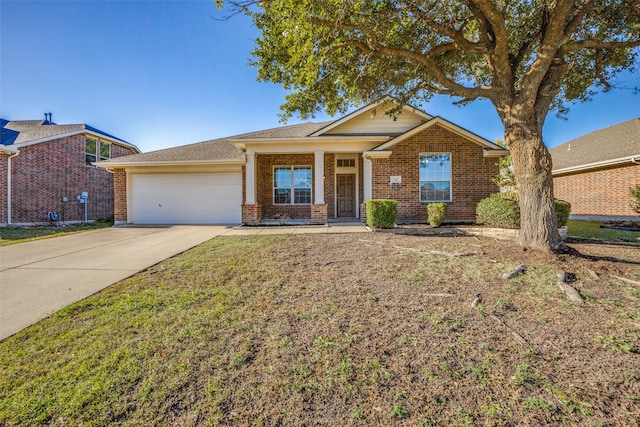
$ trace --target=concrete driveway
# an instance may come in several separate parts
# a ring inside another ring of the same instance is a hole
[[[124,227],[104,229],[59,237],[0,247],[0,341],[73,302],[80,300],[90,295],[161,261],[217,236],[232,232],[232,228],[221,226],[167,226],[163,227]]]

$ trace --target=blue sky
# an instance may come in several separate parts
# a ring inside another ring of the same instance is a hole
[[[272,127],[280,126],[278,114],[286,92],[281,87],[268,83],[256,83],[257,70],[247,65],[258,33],[246,16],[237,16],[225,22],[213,18],[222,17],[212,0],[136,0],[114,1],[0,0],[0,117],[10,120],[39,119],[51,111],[55,123],[86,123],[135,144],[143,151],[148,151]],[[597,129],[640,116],[640,95],[634,95],[631,90],[614,90],[609,93],[597,95],[593,102],[571,106],[567,121],[549,115],[544,130],[545,143],[551,147]],[[435,97],[432,101],[419,107],[430,114],[441,116],[492,141],[502,137],[503,128],[491,104],[485,101],[477,101],[466,107],[453,106],[449,97]],[[621,86],[640,87],[640,75],[625,73],[619,77]],[[314,121],[328,120],[328,116],[320,115]],[[288,124],[299,123],[300,119],[293,117]]]

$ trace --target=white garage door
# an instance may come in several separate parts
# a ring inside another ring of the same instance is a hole
[[[221,173],[163,174],[135,174],[131,175],[132,191],[132,223],[137,224],[237,224],[241,222],[242,180],[240,172],[219,172]]]

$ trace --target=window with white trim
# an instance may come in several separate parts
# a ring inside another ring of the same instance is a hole
[[[451,191],[451,153],[420,153],[419,160],[420,194],[420,202],[448,202],[452,200]]]
[[[98,139],[86,137],[85,142],[85,164],[92,167],[92,163],[101,160],[107,160],[111,158],[111,144],[107,142],[96,140]]]
[[[312,170],[311,166],[276,166],[274,169],[274,192],[273,203],[277,205],[288,204],[311,204],[312,200]]]

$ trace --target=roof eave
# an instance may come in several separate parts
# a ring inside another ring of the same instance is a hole
[[[137,154],[141,152],[139,148],[133,144],[127,142],[116,138],[109,137],[103,134],[98,133],[87,129],[81,129],[79,130],[73,131],[37,139],[23,142],[15,144],[21,147],[28,146],[50,141],[53,140],[75,135],[84,134],[92,136],[98,138],[102,140],[106,140],[114,144],[133,149]]]
[[[228,138],[228,141],[239,149],[246,150],[246,145],[267,145],[274,144],[291,145],[302,144],[305,149],[313,149],[315,143],[325,144],[352,142],[363,142],[374,143],[379,142],[381,143],[389,140],[390,136],[382,136],[378,135],[374,136],[361,135],[355,136],[346,136],[341,136],[300,137],[272,138]]]
[[[18,154],[19,152],[19,150],[8,146],[0,145],[0,153],[7,154],[12,156]]]
[[[194,160],[172,161],[144,161],[122,162],[115,161],[93,162],[92,164],[95,166],[106,169],[117,169],[131,167],[147,167],[170,166],[209,165],[246,165],[246,159],[218,159],[216,160]]]
[[[483,157],[499,157],[506,156],[510,154],[510,151],[506,149],[499,149],[501,150],[495,149],[486,149],[486,147],[483,151]]]
[[[556,175],[581,171],[593,169],[627,163],[640,164],[640,153],[635,155],[622,157],[622,158],[611,159],[603,161],[587,164],[568,167],[552,170],[552,175]]]

